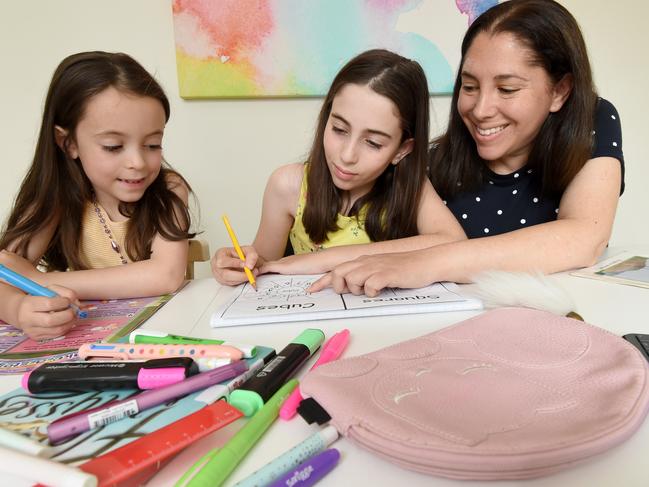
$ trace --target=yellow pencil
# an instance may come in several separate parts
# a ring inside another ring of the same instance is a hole
[[[222,218],[232,242],[235,249],[241,261],[245,261],[245,256],[239,244],[235,234],[226,215],[223,215]],[[251,286],[257,291],[256,282],[255,278],[251,270],[244,266],[244,271],[246,275]]]

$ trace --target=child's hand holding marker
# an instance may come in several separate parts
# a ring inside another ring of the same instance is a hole
[[[79,302],[74,291],[60,286],[52,285],[51,289],[57,294],[53,297],[41,296],[35,296],[27,294],[16,295],[17,305],[17,318],[15,322],[22,331],[31,338],[35,340],[51,339],[66,334],[74,325],[76,321]]]
[[[85,318],[87,313],[79,309],[79,302],[74,291],[63,287],[54,285],[50,288],[45,287],[0,263],[0,280],[20,290],[7,297],[15,302],[11,308],[15,310],[15,317],[10,320],[26,333],[31,339],[39,339],[54,338],[62,335],[72,328],[76,317]]]

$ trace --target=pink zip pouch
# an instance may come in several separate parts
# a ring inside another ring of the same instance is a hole
[[[644,420],[649,407],[648,364],[639,351],[620,337],[586,323],[546,312],[520,308],[503,308],[491,311],[444,329],[361,356],[345,359],[321,366],[307,375],[301,385],[303,396],[312,398],[324,409],[339,432],[363,447],[390,461],[409,469],[449,478],[486,480],[534,478],[558,471],[620,444],[632,435]]]

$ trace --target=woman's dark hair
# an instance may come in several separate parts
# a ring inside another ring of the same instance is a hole
[[[325,130],[335,96],[347,84],[366,86],[392,101],[398,109],[402,131],[401,142],[411,138],[415,140],[413,150],[396,165],[391,164],[375,182],[371,190],[355,202],[349,213],[357,216],[361,208],[366,205],[365,229],[372,242],[417,235],[417,216],[422,187],[426,177],[427,142],[429,134],[429,105],[427,81],[422,68],[418,63],[386,50],[377,49],[364,52],[352,59],[342,68],[333,81],[321,108],[314,140],[308,160],[309,164],[307,177],[308,189],[303,219],[304,226],[311,240],[316,243],[321,243],[327,239],[327,233],[337,230],[337,216],[343,204],[341,191],[334,185],[327,163],[323,145]]]
[[[541,175],[541,189],[544,194],[561,194],[590,157],[592,148],[592,135],[597,99],[586,47],[579,27],[575,19],[563,6],[552,0],[511,0],[490,8],[475,20],[466,33],[462,44],[460,65],[454,87],[449,121],[446,133],[435,140],[431,151],[430,172],[431,181],[442,197],[449,198],[460,192],[476,189],[484,184],[486,163],[478,154],[475,143],[458,112],[457,105],[462,83],[461,74],[467,52],[478,34],[485,33],[491,36],[503,33],[511,34],[530,51],[532,64],[544,68],[553,83],[557,83],[568,75],[572,80],[572,89],[567,99],[560,110],[549,115],[542,125],[529,153],[528,166],[535,168]]]
[[[30,241],[35,234],[56,222],[56,229],[40,263],[49,270],[84,269],[88,263],[82,262],[79,253],[82,216],[85,207],[93,198],[92,186],[83,170],[79,159],[72,159],[65,150],[75,136],[76,128],[90,99],[110,87],[137,96],[155,98],[163,106],[166,121],[170,114],[169,102],[162,88],[142,66],[126,54],[95,51],[75,54],[64,59],[57,68],[51,81],[45,103],[42,122],[32,164],[22,183],[0,240],[0,248],[4,249],[13,243],[12,250],[25,256]],[[138,261],[150,258],[152,240],[157,233],[169,240],[176,241],[194,237],[189,231],[191,223],[190,214],[183,202],[169,187],[176,181],[187,182],[164,162],[160,172],[139,201],[132,203],[120,203],[119,212],[129,218],[125,249],[131,260]],[[56,144],[55,130],[57,126],[67,130],[68,135],[63,149]]]

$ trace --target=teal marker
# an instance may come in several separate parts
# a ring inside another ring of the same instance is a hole
[[[212,344],[232,346],[242,351],[244,358],[253,358],[256,354],[256,347],[252,345],[236,344],[222,340],[212,339],[206,339],[191,337],[170,334],[158,331],[146,329],[132,331],[129,336],[129,343],[134,344],[182,344],[205,345]]]
[[[7,283],[20,289],[26,293],[35,296],[39,296],[51,298],[58,296],[58,294],[51,290],[6,267],[0,263],[0,278],[4,279]],[[87,318],[87,312],[80,310],[78,306],[71,304],[69,305],[75,312],[79,318]]]
[[[260,409],[264,404],[322,344],[324,340],[324,333],[318,329],[306,329],[296,338],[277,354],[278,355],[256,374],[231,393],[229,400],[230,404],[243,412],[246,416],[250,416]]]
[[[278,416],[280,407],[297,385],[297,380],[292,379],[279,389],[222,448],[211,451],[190,468],[175,485],[175,487],[215,487],[221,485]]]

